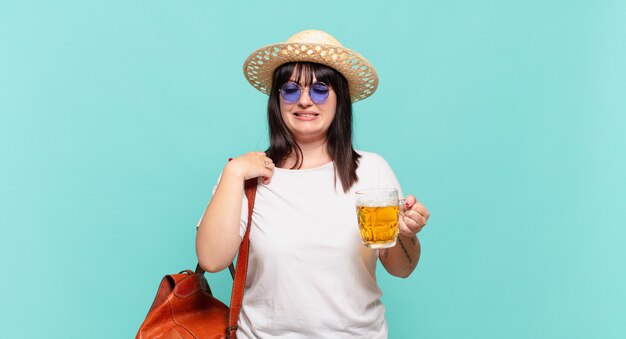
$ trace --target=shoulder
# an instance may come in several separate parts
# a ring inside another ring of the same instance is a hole
[[[357,150],[357,153],[361,155],[361,157],[359,160],[358,170],[362,171],[382,173],[386,173],[391,170],[390,166],[386,160],[380,155],[376,153]]]
[[[387,163],[385,159],[380,155],[376,153],[359,150],[355,150],[361,157],[359,160],[359,165],[387,165]]]
[[[378,187],[400,187],[393,171],[385,159],[380,154],[358,150],[356,152],[362,156],[359,160],[359,165],[357,169],[357,175],[359,179],[358,184],[356,189],[360,189]]]

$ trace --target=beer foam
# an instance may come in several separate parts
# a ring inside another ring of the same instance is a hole
[[[372,207],[380,207],[393,206],[397,206],[397,202],[387,197],[383,198],[379,197],[377,198],[362,198],[357,200],[357,206]]]
[[[396,189],[386,188],[381,188],[379,189],[368,189],[356,192],[356,202],[357,206],[373,207],[397,206],[398,202],[398,195]]]

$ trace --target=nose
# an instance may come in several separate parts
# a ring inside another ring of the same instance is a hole
[[[308,107],[312,105],[313,105],[313,103],[310,97],[309,92],[309,88],[307,87],[308,88],[303,88],[299,99],[298,101],[298,105],[301,107]]]

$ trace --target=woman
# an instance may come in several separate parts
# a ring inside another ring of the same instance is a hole
[[[234,159],[225,166],[213,196],[199,224],[196,245],[199,263],[205,270],[213,272],[222,270],[234,259],[246,228],[247,212],[243,186],[244,180],[259,177],[251,228],[248,272],[238,331],[238,338],[346,338],[350,337],[387,338],[387,328],[375,274],[377,259],[394,276],[407,277],[416,266],[420,255],[420,245],[416,235],[424,226],[429,216],[427,209],[412,196],[407,196],[406,210],[399,223],[400,232],[396,246],[378,251],[363,246],[359,234],[355,210],[355,191],[366,188],[385,187],[400,188],[395,176],[383,158],[373,153],[354,150],[352,146],[352,103],[374,94],[378,81],[377,75],[369,63],[359,54],[344,47],[329,34],[319,31],[304,31],[293,36],[284,43],[267,46],[255,51],[244,64],[244,74],[254,87],[269,95],[268,118],[270,133],[270,148],[265,152],[252,152]]]

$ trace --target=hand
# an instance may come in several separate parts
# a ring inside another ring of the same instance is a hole
[[[405,212],[399,217],[399,233],[404,236],[412,237],[422,230],[422,229],[426,224],[430,214],[426,207],[417,201],[416,197],[412,195],[408,195],[406,199]]]
[[[226,166],[225,171],[229,171],[245,180],[258,177],[261,177],[261,184],[267,184],[270,182],[274,172],[275,166],[271,158],[267,157],[264,152],[250,152],[231,160]]]

